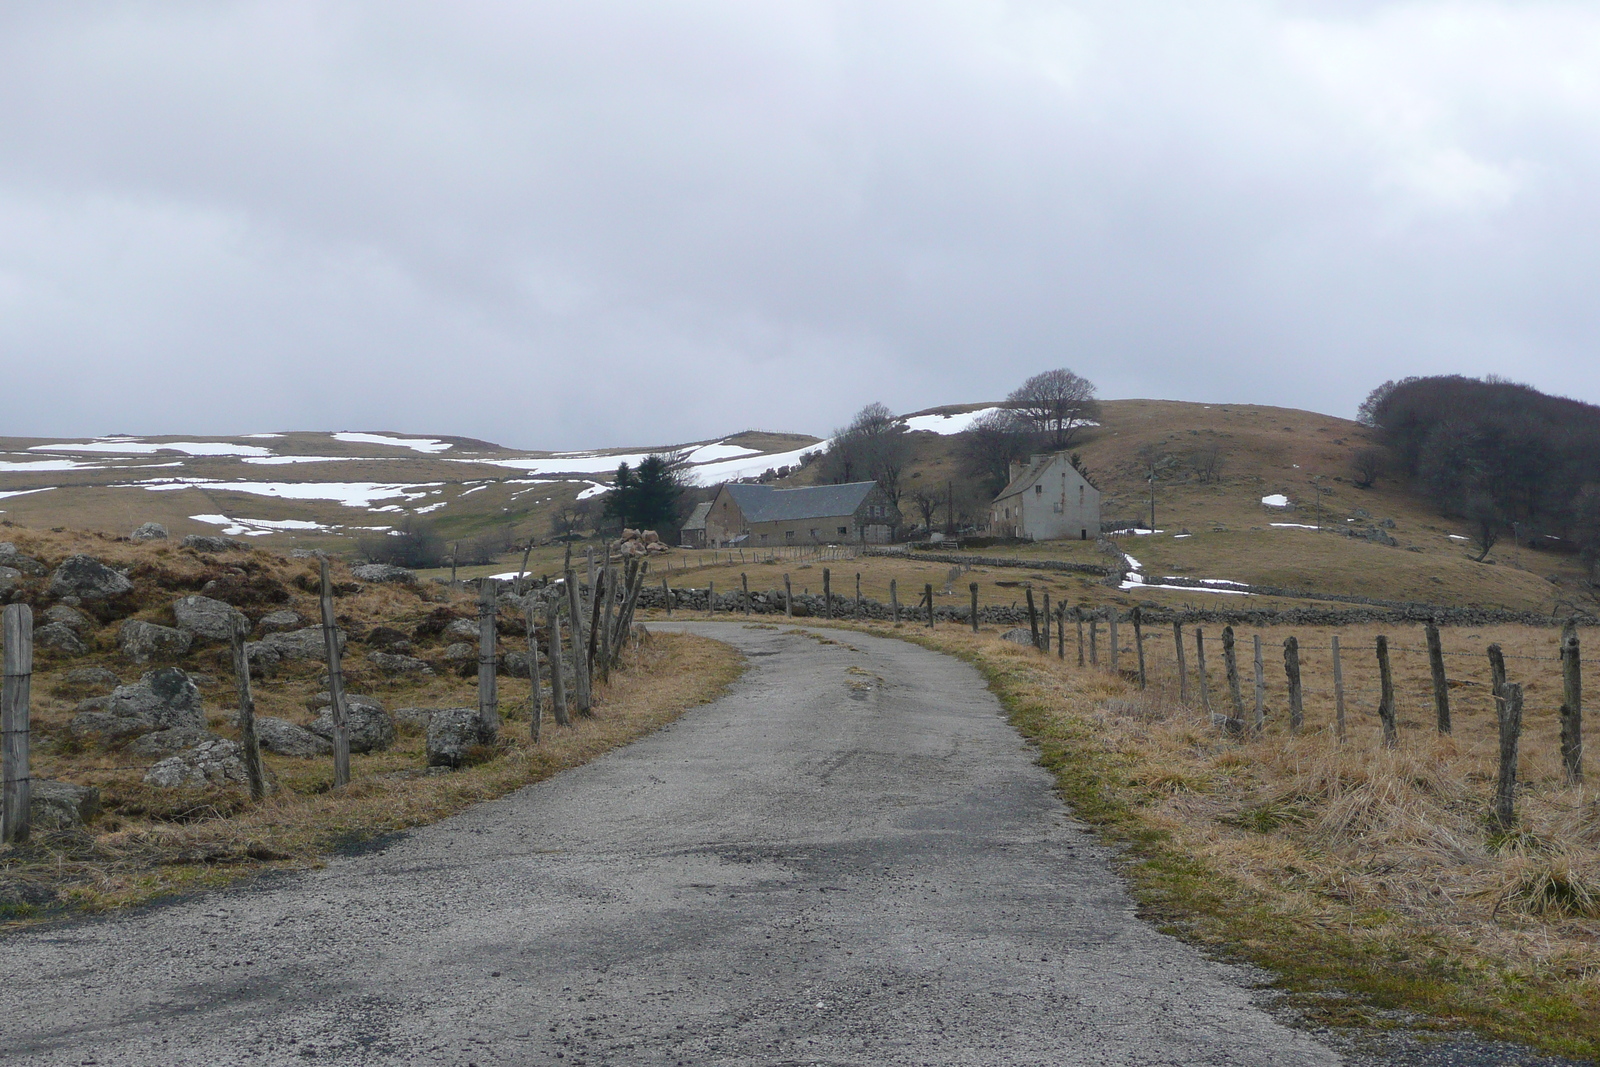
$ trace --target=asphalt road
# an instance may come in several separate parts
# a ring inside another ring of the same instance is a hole
[[[959,661],[891,640],[836,632],[836,643],[729,623],[688,627],[730,641],[751,657],[752,668],[728,696],[652,736],[559,777],[328,867],[122,915],[13,934],[0,946],[0,1060],[43,1064],[422,1063],[475,1064],[1154,1064],[1305,1065],[1340,1063],[1340,1056],[1259,1008],[1243,974],[1141,924],[1099,845],[1075,826],[977,674]]]

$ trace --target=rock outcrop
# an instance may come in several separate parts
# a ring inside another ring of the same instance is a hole
[[[148,662],[152,658],[174,658],[188,653],[193,641],[192,635],[186,631],[135,619],[124,621],[118,632],[118,644],[123,654],[136,663]]]
[[[135,586],[126,575],[87,555],[74,555],[63,561],[50,576],[49,593],[55,597],[75,596],[83,599],[106,599],[116,597],[132,591]]]

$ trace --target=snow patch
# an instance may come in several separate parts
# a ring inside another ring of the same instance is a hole
[[[168,491],[190,489],[237,492],[283,499],[308,500],[335,500],[349,507],[371,508],[374,501],[399,497],[405,500],[419,499],[427,495],[417,489],[443,483],[419,483],[413,486],[364,482],[336,483],[281,483],[163,480],[132,484],[154,491]]]
[[[190,516],[192,520],[225,527],[222,532],[229,536],[263,536],[287,530],[300,530],[320,532],[327,532],[332,528],[318,523],[302,520],[267,520],[243,518],[232,518],[222,515],[203,514]]]
[[[610,491],[610,487],[602,483],[590,481],[588,487],[577,494],[576,500],[584,500],[601,495]]]
[[[1276,508],[1287,508],[1290,504],[1288,497],[1283,494],[1271,494],[1261,498],[1261,503],[1266,506]]]
[[[1315,530],[1321,528],[1314,525],[1304,524],[1275,522],[1268,524],[1272,527],[1279,528],[1291,528],[1308,529]]]
[[[108,468],[99,465],[64,459],[39,459],[26,461],[0,461],[0,471],[31,473],[55,472],[75,470],[100,470]]]
[[[0,491],[0,499],[30,494],[40,492],[48,491],[58,487],[41,487],[41,488],[17,490],[11,491]]]
[[[417,438],[413,439],[399,438],[376,434],[352,432],[339,432],[332,434],[333,439],[349,443],[377,444],[396,447],[402,447],[429,454],[441,452],[452,448],[452,444],[436,439]]]
[[[131,454],[151,454],[163,451],[177,451],[193,456],[267,456],[272,454],[269,449],[259,446],[234,444],[225,442],[173,442],[159,443],[143,442],[132,439],[103,439],[89,442],[67,444],[47,444],[30,446],[29,451]]]

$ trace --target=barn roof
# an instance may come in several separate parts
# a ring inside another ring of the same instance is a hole
[[[712,506],[713,501],[707,501],[696,504],[689,517],[681,529],[688,530],[705,530],[707,523],[707,518]]]
[[[791,521],[853,514],[877,484],[873,481],[784,489],[758,484],[729,484],[725,487],[743,514],[746,522]]]
[[[1034,455],[1016,476],[995,499],[996,502],[1025,491],[1032,487],[1058,459],[1067,464],[1067,468],[1077,473],[1064,452]]]

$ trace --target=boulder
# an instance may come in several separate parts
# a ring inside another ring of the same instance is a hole
[[[330,741],[300,726],[280,718],[270,717],[258,717],[255,721],[255,731],[259,745],[263,750],[290,757],[309,758],[329,755],[332,751],[332,745]]]
[[[35,577],[42,577],[48,573],[48,569],[39,561],[25,555],[13,554],[3,561],[5,565],[18,570],[24,574]]]
[[[484,730],[477,708],[449,708],[435,710],[430,717],[427,733],[427,761],[429,766],[456,768],[466,763],[470,749],[475,746],[492,744],[496,739],[493,732]]]
[[[94,622],[87,615],[73,607],[65,604],[55,604],[44,611],[41,617],[45,623],[59,623],[67,626],[81,634],[93,628]]]
[[[371,647],[394,652],[408,652],[411,648],[411,642],[407,634],[392,627],[379,625],[375,627],[366,634],[364,641]]]
[[[113,671],[100,667],[83,667],[69,670],[65,676],[65,682],[69,685],[87,687],[115,687],[120,684],[120,679]]]
[[[50,577],[49,593],[55,597],[75,596],[84,599],[105,599],[119,596],[132,591],[134,587],[132,581],[124,574],[87,555],[74,555],[63,561]]]
[[[475,620],[466,619],[456,619],[446,625],[440,634],[446,641],[457,642],[461,641],[478,642],[480,635],[479,623]]]
[[[0,565],[0,593],[10,592],[21,580],[24,574],[18,569],[8,566]]]
[[[1028,646],[1034,646],[1034,638],[1031,630],[1023,628],[1013,628],[1003,632],[1000,636],[1002,640]]]
[[[137,684],[118,686],[109,696],[79,703],[79,713],[71,722],[72,733],[81,736],[98,734],[106,741],[111,742],[173,727],[187,727],[203,730],[206,725],[199,692],[187,674],[180,669],[169,667],[144,674]]]
[[[411,571],[401,567],[380,563],[370,563],[352,567],[352,576],[361,581],[388,583],[415,584],[417,580],[416,575]]]
[[[36,830],[55,831],[76,829],[95,819],[102,805],[98,788],[45,779],[32,780],[29,810],[31,826]]]
[[[530,661],[528,653],[522,651],[515,650],[507,652],[501,659],[500,664],[503,673],[512,677],[525,678],[529,677]]]
[[[302,627],[303,619],[297,613],[287,610],[280,610],[271,612],[261,617],[257,624],[257,629],[263,634],[294,630]]]
[[[346,699],[346,729],[351,751],[361,753],[387,750],[393,743],[397,734],[393,720],[382,708],[373,704],[353,703]],[[324,709],[307,728],[312,733],[331,741],[333,736],[332,707]]]
[[[163,759],[150,768],[143,779],[145,783],[164,788],[195,787],[211,787],[249,783],[240,745],[233,741],[221,738],[203,742],[199,746]]]
[[[129,744],[126,751],[134,756],[145,759],[157,759],[195,747],[207,741],[219,738],[205,729],[188,726],[180,726],[154,731],[139,737]]]
[[[478,655],[478,649],[476,644],[472,644],[462,641],[458,641],[447,646],[443,654],[445,660],[451,662],[462,662],[475,660]]]
[[[419,673],[432,674],[432,669],[427,662],[419,658],[392,653],[375,651],[368,654],[367,659],[379,670],[387,674]]]
[[[245,547],[243,542],[227,537],[211,535],[195,535],[191,534],[184,537],[181,542],[181,547],[203,552],[220,552],[232,549]]]
[[[138,542],[165,539],[169,538],[169,532],[164,525],[154,522],[146,522],[133,530],[130,535],[131,540]]]
[[[194,637],[186,631],[134,619],[124,621],[118,632],[118,645],[122,652],[134,662],[146,662],[153,657],[176,657],[188,653]]]
[[[191,595],[179,599],[173,603],[173,611],[179,628],[202,639],[217,641],[229,641],[236,625],[248,634],[250,627],[249,620],[239,611],[225,602],[201,595]]]
[[[288,558],[295,559],[320,558],[325,558],[325,554],[322,550],[312,549],[296,548],[289,551]]]
[[[259,659],[271,663],[287,660],[324,659],[326,655],[322,627],[314,626],[294,630],[269,633],[259,641],[247,644],[247,653],[252,661]],[[337,640],[340,651],[344,650],[347,640],[343,630],[337,630]]]
[[[49,648],[71,655],[81,655],[87,650],[78,635],[72,628],[62,623],[52,622],[36,628],[33,635],[35,644],[40,647]]]

